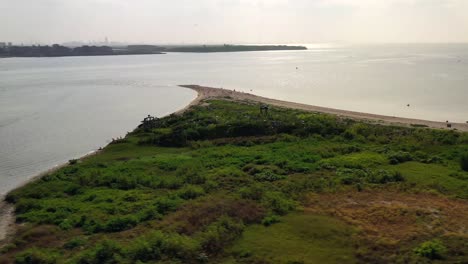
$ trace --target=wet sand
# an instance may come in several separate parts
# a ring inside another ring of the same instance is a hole
[[[232,100],[238,101],[255,102],[280,107],[296,109],[314,112],[325,113],[366,122],[409,127],[414,126],[422,126],[430,128],[439,129],[451,130],[468,131],[468,123],[449,123],[452,128],[448,128],[446,122],[441,122],[399,117],[381,115],[343,110],[304,104],[272,99],[259,96],[248,93],[238,92],[226,89],[206,87],[197,85],[181,85],[181,87],[188,88],[194,90],[198,93],[198,97],[188,106],[179,112],[182,112],[190,107],[190,106],[200,104],[203,100],[219,98],[228,98]]]

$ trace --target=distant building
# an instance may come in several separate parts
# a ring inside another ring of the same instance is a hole
[[[12,47],[12,42],[8,42],[8,47]]]
[[[5,48],[6,47],[6,43],[4,42],[0,42],[0,48]]]

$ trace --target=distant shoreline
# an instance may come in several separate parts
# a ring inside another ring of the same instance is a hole
[[[124,53],[118,54],[106,54],[86,55],[74,55],[54,56],[0,56],[0,59],[7,58],[55,58],[74,57],[94,57],[103,56],[107,57],[112,56],[116,56],[135,55],[163,55],[167,53],[165,53],[159,52],[161,53],[134,53],[122,54]]]
[[[94,46],[84,46],[71,48],[55,44],[51,46],[15,46],[0,48],[0,58],[32,57],[34,58],[51,57],[106,56],[137,55],[162,55],[168,53],[209,53],[232,52],[265,51],[278,51],[301,50],[307,50],[307,47],[303,46],[273,45],[192,45],[170,46],[138,45],[131,45],[124,47]]]

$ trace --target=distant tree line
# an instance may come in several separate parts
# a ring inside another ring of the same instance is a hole
[[[283,50],[307,50],[307,48],[303,46],[274,45],[231,45],[226,44],[222,45],[208,45],[186,46],[169,47],[164,51],[171,52],[203,52],[201,53],[208,52],[229,52],[252,51],[260,51]]]
[[[37,45],[29,46],[14,46],[7,48],[0,49],[0,55],[6,57],[49,57],[72,56],[84,56],[107,55],[114,55],[114,52],[112,48],[107,46],[84,46],[73,48],[63,46],[55,44],[51,46],[46,45],[44,46]]]
[[[130,45],[126,47],[114,48],[107,46],[84,46],[72,48],[56,44],[49,46],[47,45],[43,46],[39,45],[27,46],[14,46],[6,48],[0,48],[0,57],[51,57],[74,56],[88,56],[111,55],[149,54],[163,54],[163,52],[194,52],[199,53],[222,52],[258,51],[281,50],[306,50],[307,48],[303,46],[271,45],[197,45],[175,46],[134,45]]]

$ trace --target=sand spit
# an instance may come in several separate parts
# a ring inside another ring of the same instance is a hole
[[[296,109],[314,112],[326,113],[367,122],[401,126],[422,126],[437,129],[468,131],[468,124],[464,123],[450,123],[451,127],[449,128],[447,122],[441,122],[424,120],[408,118],[387,116],[374,114],[357,112],[330,108],[291,102],[267,98],[248,93],[238,92],[226,89],[206,87],[197,85],[179,85],[182,87],[191,89],[196,91],[198,95],[196,99],[192,101],[190,105],[176,113],[181,113],[193,105],[196,105],[206,99],[227,98],[238,101],[245,101],[256,102],[280,107]]]

